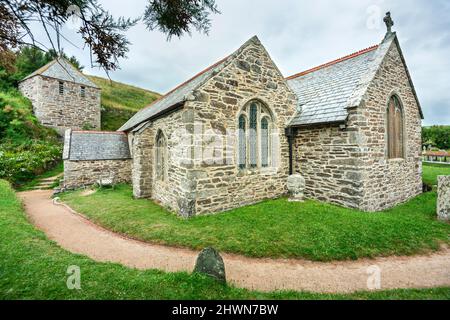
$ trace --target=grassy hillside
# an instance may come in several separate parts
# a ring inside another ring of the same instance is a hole
[[[9,91],[4,91],[0,92],[0,178],[4,178],[16,185],[19,185],[52,168],[61,159],[62,146],[54,130],[43,127],[32,113],[32,109],[31,102],[15,89],[9,89]]]
[[[102,89],[101,101],[102,107],[102,130],[116,130],[138,111],[160,97],[159,94],[148,90],[99,77],[93,76],[89,76],[90,79]]]

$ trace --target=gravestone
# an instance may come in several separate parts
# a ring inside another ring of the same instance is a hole
[[[218,251],[211,247],[209,247],[202,250],[197,258],[194,270],[194,272],[205,274],[221,282],[226,282],[225,269],[224,263],[222,258],[218,252]]]
[[[293,174],[295,175],[290,175],[287,180],[287,187],[289,191],[290,196],[289,201],[296,202],[302,202],[304,201],[304,197],[305,181],[304,177],[299,174]]]
[[[445,221],[450,221],[450,176],[438,176],[438,190],[437,211],[438,219]]]

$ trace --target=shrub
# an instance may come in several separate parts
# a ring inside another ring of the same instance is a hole
[[[61,159],[62,147],[57,134],[54,130],[41,126],[32,112],[31,102],[15,89],[12,89],[5,92],[0,92],[0,177],[5,179],[16,185],[22,182],[32,179],[35,175],[39,175],[52,167]]]
[[[61,146],[56,144],[50,144],[45,141],[40,141],[34,140],[27,144],[17,145],[12,143],[0,144],[0,178],[3,178],[17,185],[34,177],[52,168],[61,158]]]

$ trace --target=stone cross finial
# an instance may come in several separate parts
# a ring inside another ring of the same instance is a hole
[[[387,28],[387,32],[390,33],[392,32],[392,26],[394,26],[394,22],[391,17],[391,13],[389,12],[387,12],[386,15],[383,20],[384,20],[385,23]]]

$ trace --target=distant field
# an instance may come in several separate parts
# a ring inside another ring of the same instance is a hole
[[[87,76],[102,89],[101,99],[102,109],[102,130],[117,130],[122,125],[138,111],[160,97],[160,94],[144,89],[103,78],[95,76]]]
[[[437,176],[442,175],[450,175],[450,165],[442,164],[437,164],[423,163],[423,179],[424,183],[431,185],[437,185]]]

